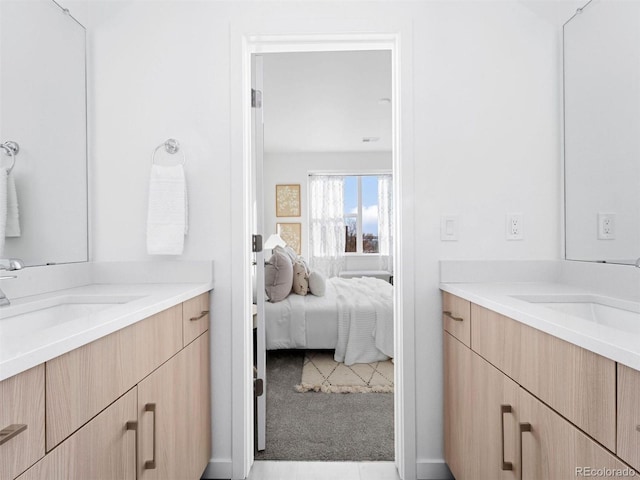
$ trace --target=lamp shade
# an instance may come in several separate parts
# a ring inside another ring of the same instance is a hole
[[[286,242],[277,234],[271,234],[262,248],[267,249],[273,249],[277,246],[283,247],[286,246]]]

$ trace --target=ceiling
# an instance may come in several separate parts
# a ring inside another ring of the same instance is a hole
[[[358,152],[391,150],[391,51],[354,51],[350,52],[317,52],[264,54],[264,82],[263,95],[265,152]],[[363,142],[364,137],[379,137],[377,142]]]

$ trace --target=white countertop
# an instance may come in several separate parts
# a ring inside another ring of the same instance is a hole
[[[605,297],[598,293],[563,284],[547,283],[440,283],[440,289],[445,291],[559,338],[640,371],[640,323],[636,331],[624,331],[603,325],[569,314],[556,311],[540,305],[515,298],[512,296],[529,295],[593,295]],[[608,296],[612,301],[630,303]]]
[[[10,306],[0,307],[0,381],[91,342],[212,289],[212,283],[157,284],[95,284],[37,295],[13,300]],[[8,325],[10,320],[38,302],[43,305],[59,296],[97,296],[128,297],[128,303],[116,303],[98,311],[34,331],[30,331],[27,324],[24,329]]]

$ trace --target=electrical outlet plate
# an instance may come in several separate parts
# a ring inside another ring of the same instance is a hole
[[[611,240],[615,239],[615,213],[598,213],[598,240]]]
[[[523,213],[510,213],[506,215],[506,240],[523,240],[524,237],[523,232]]]

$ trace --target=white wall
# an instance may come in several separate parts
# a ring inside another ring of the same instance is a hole
[[[230,73],[232,44],[240,41],[234,36],[249,24],[260,30],[300,33],[315,31],[319,23],[361,25],[386,23],[409,25],[402,33],[412,32],[413,64],[402,71],[413,72],[413,145],[402,146],[415,170],[414,198],[402,199],[414,207],[416,261],[415,310],[417,389],[417,454],[422,476],[426,476],[430,462],[442,461],[442,403],[440,302],[438,288],[438,259],[554,259],[559,257],[560,167],[559,30],[515,2],[232,2],[161,1],[93,2],[90,7],[91,144],[94,260],[146,260],[144,233],[147,181],[151,151],[169,136],[180,139],[187,154],[191,228],[182,259],[214,259],[215,285],[212,331],[214,459],[223,471],[231,457],[231,323],[232,305],[229,284],[232,268],[230,235],[231,213],[242,186],[231,182],[231,158],[239,133],[229,128],[232,111]],[[439,241],[440,214],[460,215],[460,241],[448,243]],[[526,239],[513,243],[505,240],[505,213],[523,212]]]
[[[308,185],[308,176],[310,172],[349,173],[349,174],[388,171],[392,170],[392,160],[390,152],[374,152],[358,153],[354,152],[316,153],[298,152],[300,153],[266,153],[264,159],[264,216],[265,224],[264,239],[276,232],[276,223],[291,222],[300,222],[302,226],[302,256],[308,259],[309,255],[308,216],[309,202],[307,189]],[[301,217],[276,217],[275,208],[275,188],[276,184],[300,184],[301,190]],[[377,270],[377,258],[371,259],[372,263],[370,269]],[[358,269],[366,269],[366,261],[363,266],[359,266]]]

